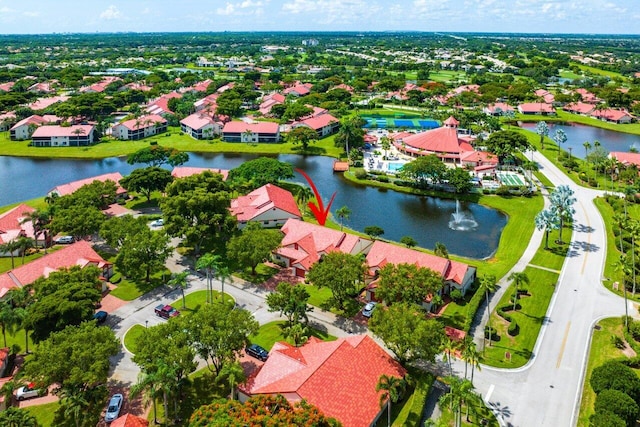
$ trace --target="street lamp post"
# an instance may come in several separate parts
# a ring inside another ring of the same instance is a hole
[[[148,328],[148,320],[145,320],[145,328]]]

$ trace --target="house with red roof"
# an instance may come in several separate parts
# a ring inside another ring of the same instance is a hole
[[[217,109],[217,98],[219,97],[219,93],[214,93],[207,96],[194,102],[194,107],[196,112],[207,112],[211,114],[215,113]]]
[[[510,113],[515,113],[515,109],[510,105],[506,103],[497,102],[493,104],[489,104],[483,108],[483,112],[488,115],[495,116],[503,116]]]
[[[499,161],[497,156],[495,154],[485,151],[470,151],[462,154],[461,159],[461,165],[465,167],[467,166],[470,167],[475,168],[483,166],[490,166],[495,169],[498,165]],[[489,168],[483,168],[483,170],[487,170]]]
[[[323,138],[336,132],[340,127],[339,120],[330,114],[326,113],[322,113],[293,123],[292,128],[303,126],[305,126],[315,130],[319,138]]]
[[[116,183],[117,188],[116,193],[117,197],[124,198],[127,196],[127,192],[119,183],[123,176],[118,172],[114,172],[75,181],[59,185],[50,190],[47,194],[49,196],[56,194],[59,196],[69,195],[76,191],[83,186],[93,183],[95,181],[99,181],[103,182],[110,181]]]
[[[607,109],[601,109],[603,110],[595,109],[591,114],[592,117],[600,120],[618,124],[626,124],[630,123],[634,117],[629,113],[627,111],[623,110],[609,108]]]
[[[210,115],[199,112],[197,112],[186,117],[180,121],[181,131],[189,135],[195,139],[210,139],[215,135],[220,135],[222,132],[222,123],[215,121]]]
[[[459,123],[454,117],[450,117],[444,122],[442,127],[418,133],[404,133],[396,135],[391,135],[394,145],[399,151],[414,157],[430,155],[434,154],[440,158],[443,162],[459,164],[464,153],[474,151],[474,149],[468,141],[467,137],[458,136],[458,127]]]
[[[272,122],[264,122],[248,123],[241,121],[230,121],[225,124],[222,130],[222,137],[223,141],[232,142],[259,143],[259,142],[272,143],[279,142],[280,138],[279,127],[278,123]]]
[[[0,215],[0,245],[4,244],[17,239],[24,237],[35,239],[35,235],[33,225],[28,215],[36,210],[35,209],[25,204],[19,204],[19,205]],[[0,252],[0,256],[10,256],[9,252],[4,253]],[[38,241],[40,245],[44,245],[45,239]],[[17,250],[14,254],[14,256],[20,254]]]
[[[366,299],[371,302],[376,300],[375,293],[377,286],[378,271],[387,264],[392,264],[396,265],[404,263],[414,264],[419,267],[428,268],[441,276],[444,282],[443,294],[449,294],[453,289],[457,289],[464,295],[474,282],[476,275],[476,268],[460,262],[404,247],[381,241],[376,240],[367,252],[366,259],[369,276],[374,279],[366,288]],[[428,311],[430,308],[430,302],[426,300],[423,304]]]
[[[54,93],[55,91],[54,86],[57,85],[58,81],[57,80],[53,80],[49,82],[44,82],[34,83],[33,85],[29,86],[28,91],[34,93]]]
[[[17,120],[17,116],[16,118],[15,112],[8,112],[0,114],[0,132],[8,131],[15,123]]]
[[[555,115],[556,113],[555,109],[552,104],[544,102],[538,102],[534,103],[523,103],[517,106],[519,113],[527,115]]]
[[[584,88],[579,88],[575,90],[575,93],[579,94],[583,102],[594,104],[595,104],[601,101],[600,100],[596,95]]]
[[[15,84],[15,82],[8,82],[0,84],[0,92],[10,92],[12,88]]]
[[[199,174],[208,171],[222,175],[224,181],[228,178],[229,170],[210,168],[189,167],[181,166],[176,166],[172,171],[171,175],[177,179]]]
[[[280,227],[289,219],[294,218],[300,220],[302,216],[292,193],[273,184],[267,184],[243,196],[241,196],[231,201],[230,210],[231,214],[236,217],[240,229],[244,228],[248,222],[252,221],[257,222],[264,228]]]
[[[275,93],[264,96],[261,103],[259,107],[259,111],[263,116],[267,116],[271,113],[271,109],[274,105],[283,104],[285,103],[286,97],[282,94],[278,93]]]
[[[275,258],[284,263],[286,268],[290,268],[295,276],[304,277],[311,266],[317,262],[325,254],[336,251],[355,255],[366,251],[373,244],[370,240],[351,234],[295,219],[290,219],[282,226],[281,231],[284,235],[280,246],[275,253]]]
[[[44,110],[53,105],[60,102],[64,102],[68,100],[70,96],[62,95],[57,96],[44,98],[40,98],[33,102],[27,105],[27,107],[34,111]]]
[[[4,296],[10,289],[21,287],[32,283],[41,277],[47,277],[52,272],[64,268],[68,268],[79,265],[82,269],[89,265],[93,265],[99,268],[102,276],[106,281],[113,273],[113,264],[104,260],[98,253],[94,251],[89,242],[83,241],[79,241],[54,252],[52,252],[28,263],[0,275],[0,298]],[[106,289],[106,283],[103,283],[103,290]]]
[[[151,136],[166,132],[168,123],[165,118],[157,114],[150,114],[137,118],[131,119],[115,125],[112,127],[111,132],[112,136],[120,140],[139,140]]]
[[[112,427],[148,427],[149,423],[146,419],[130,414],[125,414],[114,420],[110,425]]]
[[[23,140],[30,139],[31,136],[36,129],[38,127],[48,123],[42,116],[36,115],[32,115],[28,117],[19,121],[10,128],[10,140]]]
[[[174,114],[169,108],[168,105],[169,100],[173,98],[182,98],[182,94],[174,91],[167,94],[162,95],[149,103],[146,108],[146,112],[152,115]]]
[[[629,166],[634,165],[640,168],[640,153],[622,152],[610,152],[608,157],[616,160],[621,163],[625,166]]]
[[[93,125],[78,125],[66,126],[53,125],[39,127],[32,133],[32,146],[39,147],[59,147],[82,146],[88,146],[94,144],[95,128]]]
[[[376,386],[381,375],[403,378],[407,371],[370,337],[366,335],[353,335],[333,341],[324,342],[312,336],[303,346],[295,347],[283,342],[274,344],[264,365],[252,374],[245,383],[239,386],[239,401],[244,402],[254,395],[270,395],[281,394],[291,403],[297,402],[303,399],[318,408],[325,416],[335,418],[345,427],[367,427],[373,425],[386,412],[386,405],[380,405],[381,391],[376,391]]]
[[[552,104],[555,100],[555,96],[547,90],[545,89],[539,89],[534,92],[536,96],[544,101],[544,103]]]
[[[563,106],[563,110],[571,113],[578,114],[586,116],[590,116],[590,115],[595,109],[595,105],[589,103],[579,102],[573,102],[575,103],[570,103]]]
[[[283,93],[286,95],[292,95],[298,97],[309,95],[310,91],[313,86],[311,83],[299,83],[291,87],[284,89]]]

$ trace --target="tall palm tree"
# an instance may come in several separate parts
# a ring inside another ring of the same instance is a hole
[[[22,265],[24,265],[26,252],[30,249],[34,247],[34,240],[30,238],[25,237],[21,237],[17,240],[19,247],[20,248],[18,248],[21,253],[22,259]]]
[[[184,290],[188,287],[189,282],[188,281],[188,271],[178,273],[173,273],[168,283],[171,287],[172,286],[177,289],[180,289],[182,296],[182,309],[186,308],[186,303]]]
[[[229,384],[230,388],[230,392],[231,400],[235,400],[235,386],[240,383],[246,380],[245,374],[241,364],[237,362],[233,362],[235,363],[225,364],[219,374],[216,378],[216,381],[222,378],[225,378]]]
[[[460,427],[462,424],[462,409],[466,404],[467,410],[467,421],[468,419],[469,410],[471,405],[479,403],[479,396],[474,390],[473,384],[469,380],[457,378],[458,377],[450,376],[445,379],[449,387],[449,391],[440,397],[439,404],[444,406],[448,405],[454,414],[454,427]]]
[[[30,221],[32,225],[34,232],[35,246],[38,247],[38,238],[40,235],[44,235],[44,239],[43,246],[46,255],[47,245],[47,230],[46,226],[50,223],[49,213],[43,210],[37,209],[30,212],[25,212],[26,221]]]
[[[13,333],[16,327],[19,323],[19,320],[13,307],[10,301],[5,300],[0,302],[0,327],[3,335],[4,347],[8,347],[7,346],[6,332]]]
[[[523,285],[531,283],[528,275],[524,272],[513,272],[508,276],[508,280],[511,281],[515,291],[514,296],[514,300],[513,311],[517,310],[516,309],[519,296],[519,290]]]
[[[544,150],[544,138],[548,135],[549,131],[549,127],[545,121],[541,121],[537,123],[536,128],[536,133],[541,136],[540,137],[541,151]]]
[[[387,136],[385,136],[380,139],[380,140],[383,151],[384,149],[385,154],[385,158],[387,157],[388,153],[388,151],[391,147],[391,143],[392,139]]]
[[[636,291],[636,264],[635,260],[636,248],[635,242],[636,238],[640,238],[640,223],[635,220],[630,220],[627,227],[631,235],[632,241],[631,248],[632,262],[631,260],[632,270],[632,278],[633,282],[632,295],[636,296],[635,295]]]
[[[559,228],[559,219],[556,211],[552,209],[545,209],[537,214],[535,218],[535,223],[537,230],[545,230],[545,250],[549,250],[548,243],[549,234],[551,230],[555,230]]]
[[[491,312],[489,302],[489,294],[494,293],[497,289],[497,283],[495,275],[484,275],[481,279],[478,291],[484,293],[485,295],[487,311],[487,318],[489,334],[489,345],[491,346],[492,339],[491,318]],[[483,340],[483,350],[486,345],[486,341]]]
[[[452,374],[452,355],[458,348],[458,343],[453,340],[447,336],[445,336],[442,341],[441,345],[441,349],[444,353],[449,366],[450,374]]]
[[[152,373],[140,372],[137,383],[132,386],[130,392],[130,396],[133,398],[141,394],[143,395],[143,399],[147,402],[151,401],[153,409],[154,419],[154,425],[158,424],[157,417],[157,406],[156,401],[159,396],[161,391],[160,381],[162,378],[156,373],[158,372]]]
[[[242,139],[246,140],[244,142],[250,143],[253,136],[253,131],[249,130],[251,129],[246,129],[242,134],[244,138]]]
[[[63,388],[61,403],[64,412],[65,418],[74,420],[76,427],[80,427],[83,414],[86,410],[91,405],[82,389],[76,388]]]
[[[376,391],[384,391],[380,396],[380,407],[384,407],[385,403],[387,405],[388,423],[388,427],[391,427],[391,404],[397,402],[406,388],[406,382],[404,379],[390,375],[382,374],[379,378],[376,387]]]
[[[233,283],[233,277],[230,270],[228,266],[222,266],[222,265],[215,269],[215,278],[221,281],[221,300],[223,304],[225,301],[224,296],[225,298],[224,289],[225,281],[228,280],[230,284]]]
[[[343,206],[336,210],[336,216],[339,218],[340,222],[340,231],[342,231],[343,227],[343,222],[345,219],[349,219],[352,212],[347,206]]]
[[[465,363],[465,379],[467,379],[467,368],[469,364],[471,367],[471,382],[473,382],[473,377],[475,368],[478,367],[479,369],[479,362],[480,354],[477,350],[476,345],[472,338],[468,335],[463,342],[463,349],[461,355]]]
[[[28,285],[23,287],[10,289],[5,296],[5,300],[10,302],[14,308],[14,311],[20,325],[25,331],[25,352],[29,354],[29,330],[28,325],[25,324],[25,320],[28,306],[35,300],[32,291],[32,286]]]
[[[564,221],[572,221],[575,210],[573,207],[577,199],[573,196],[574,192],[568,185],[562,185],[557,187],[550,195],[551,209],[554,210],[558,217],[559,225],[559,243],[562,244],[562,232],[564,224]]]
[[[553,138],[556,143],[558,147],[558,152],[557,157],[559,158],[560,153],[561,149],[561,145],[567,141],[567,137],[565,132],[561,129],[557,129]]]
[[[14,256],[15,258],[15,252],[20,248],[20,244],[17,239],[15,239],[7,242],[1,245],[0,246],[0,252],[8,253],[11,259],[11,268],[14,269],[15,267]]]
[[[206,303],[213,303],[213,282],[212,284],[214,270],[220,265],[220,256],[209,252],[200,257],[196,263],[196,268],[200,270],[204,269],[206,271],[207,281],[207,290]]]
[[[585,149],[585,159],[589,158],[588,157],[589,151],[592,147],[591,143],[589,141],[585,141],[583,144],[583,146]]]

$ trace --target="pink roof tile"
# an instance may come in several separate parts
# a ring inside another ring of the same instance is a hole
[[[118,193],[127,192],[123,188],[119,186],[119,182],[123,177],[119,172],[115,172],[92,177],[64,184],[59,185],[53,188],[49,193],[54,192],[58,193],[61,196],[71,194],[83,186],[89,184],[93,183],[95,181],[100,181],[104,182],[108,180],[115,182],[118,186]]]
[[[301,214],[294,198],[290,192],[272,184],[267,184],[249,193],[245,196],[241,196],[231,201],[231,205],[230,210],[232,215],[236,216],[238,221],[251,221],[268,211],[278,209],[288,214],[301,218]]]
[[[66,137],[87,136],[91,134],[94,129],[94,125],[80,125],[64,126],[53,125],[49,126],[43,126],[39,127],[33,132],[32,137]]]
[[[339,122],[338,119],[329,114],[322,114],[298,122],[295,124],[301,125],[305,125],[314,130],[318,131],[323,128]]]
[[[412,148],[418,151],[422,150],[427,152],[436,153],[452,154],[457,155],[467,151],[473,151],[473,148],[465,141],[458,137],[457,130],[455,127],[442,127],[423,132],[409,135],[405,137],[394,136],[394,144],[401,147],[403,142],[405,148]]]
[[[490,112],[491,114],[495,114],[497,111],[502,112],[515,111],[515,109],[510,105],[506,103],[493,103],[495,104],[491,104],[487,105],[486,110]]]
[[[28,219],[27,215],[35,210],[35,209],[25,204],[21,204],[0,215],[0,244],[13,240],[19,236],[34,237],[32,224]]]
[[[572,103],[568,104],[563,107],[563,110],[580,114],[588,114],[592,112],[594,110],[595,106],[592,104],[585,103],[581,102],[575,102],[577,103]]]
[[[15,84],[15,82],[6,82],[8,83],[4,83],[0,84],[0,91],[9,92]]]
[[[171,174],[174,178],[182,178],[194,175],[199,174],[205,171],[210,171],[214,173],[218,173],[222,175],[225,181],[228,177],[229,170],[211,168],[189,167],[181,166],[179,167],[174,167],[174,168]]]
[[[296,348],[284,343],[276,343],[271,350],[269,358],[257,373],[252,376],[240,389],[251,395],[284,393],[297,396],[291,399],[304,399],[316,407],[327,416],[336,418],[346,427],[360,427],[369,426],[381,410],[379,405],[380,393],[376,391],[376,385],[381,374],[403,378],[407,371],[367,335],[356,335],[330,342],[323,342],[313,337],[303,346]]]
[[[168,101],[173,98],[182,98],[182,95],[179,93],[174,91],[167,94],[163,95],[149,103],[147,107],[147,111],[152,112],[156,114],[165,113],[173,113],[168,107]]]
[[[591,113],[591,117],[599,118],[612,121],[618,121],[626,117],[632,118],[631,114],[623,110],[613,109],[606,109],[602,110],[596,110]]]
[[[42,110],[47,108],[55,103],[67,101],[70,97],[62,95],[48,98],[41,98],[32,103],[27,106],[35,111]]]
[[[79,241],[75,243],[57,251],[48,254],[29,263],[16,268],[0,275],[0,297],[6,293],[9,289],[26,285],[32,283],[40,277],[46,277],[53,271],[63,268],[68,268],[77,265],[83,267],[89,264],[97,265],[100,268],[111,264],[106,261],[92,249],[91,244],[85,241]]]
[[[121,416],[112,422],[110,426],[113,427],[148,427],[149,423],[146,419],[130,414],[126,414]]]
[[[261,134],[276,134],[279,130],[279,124],[272,122],[266,122],[248,123],[240,121],[232,121],[227,123],[226,123],[223,129],[223,133],[242,133],[248,130],[254,133]]]
[[[470,151],[462,154],[461,157],[461,161],[465,162],[469,162],[487,164],[498,165],[498,159],[496,155],[492,153],[484,151]]]
[[[201,129],[208,125],[215,125],[216,122],[208,115],[199,113],[195,113],[188,116],[179,122],[192,129],[197,130]]]
[[[633,165],[640,166],[640,153],[622,152],[610,152],[608,157],[615,159],[625,165]]]
[[[36,115],[32,115],[28,117],[17,122],[17,123],[13,125],[11,129],[13,130],[19,128],[19,127],[27,125],[27,126],[32,125],[40,126],[46,123],[46,122],[42,116]]]
[[[132,131],[149,127],[154,126],[157,124],[164,124],[168,121],[161,116],[157,114],[151,114],[143,116],[136,119],[132,119],[125,121],[119,124]]]
[[[518,106],[519,111],[523,113],[555,113],[555,108],[551,104],[547,103],[523,103]]]

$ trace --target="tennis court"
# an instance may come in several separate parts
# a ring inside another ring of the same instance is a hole
[[[402,127],[411,128],[415,127],[415,125],[414,120],[404,119],[394,119],[394,123],[396,127]]]
[[[500,181],[503,185],[510,186],[521,186],[525,185],[524,181],[519,175],[511,173],[498,173],[497,176]]]
[[[434,129],[439,127],[440,125],[436,120],[430,119],[406,118],[394,118],[382,116],[363,116],[362,119],[366,122],[363,128],[393,128],[416,129]]]
[[[439,127],[439,123],[437,121],[433,120],[418,120],[418,123],[422,129],[434,129],[438,127]]]

